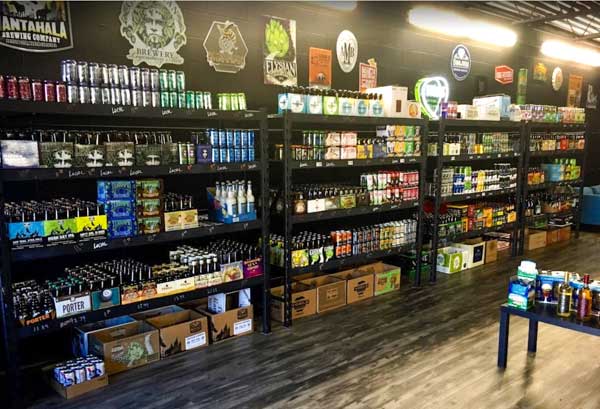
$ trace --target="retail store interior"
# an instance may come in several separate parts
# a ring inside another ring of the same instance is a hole
[[[0,7],[0,395],[6,408],[425,408],[600,408],[600,196],[599,133],[600,1],[469,1],[462,2],[326,1],[266,2],[206,1],[1,2]]]

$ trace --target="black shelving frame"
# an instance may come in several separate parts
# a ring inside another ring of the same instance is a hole
[[[0,100],[0,118],[2,127],[45,126],[104,127],[177,129],[177,123],[186,123],[186,127],[178,129],[190,129],[204,127],[224,128],[236,124],[252,124],[253,128],[258,130],[257,137],[259,157],[256,162],[238,163],[182,165],[147,167],[107,167],[95,169],[73,168],[66,170],[37,168],[33,169],[0,169],[0,243],[2,267],[0,277],[0,312],[2,316],[2,337],[6,361],[10,405],[17,406],[21,403],[21,375],[19,351],[19,342],[27,338],[49,334],[53,332],[95,321],[191,300],[222,292],[229,292],[251,287],[261,289],[262,307],[261,315],[263,333],[271,332],[270,305],[270,268],[268,246],[270,220],[268,199],[269,195],[268,125],[265,111],[233,111],[170,109],[124,106],[65,104]],[[33,249],[13,250],[9,241],[4,217],[5,195],[8,183],[51,180],[67,182],[78,179],[115,178],[138,178],[182,175],[194,175],[257,172],[261,187],[257,204],[260,208],[260,220],[230,224],[211,224],[205,227],[90,243],[69,244]],[[75,254],[91,254],[135,247],[179,242],[184,240],[237,233],[251,230],[259,232],[263,264],[263,276],[229,282],[220,285],[114,307],[104,310],[96,310],[66,318],[49,320],[25,327],[19,327],[15,321],[12,289],[14,264]]]
[[[431,235],[430,282],[435,282],[437,278],[437,253],[441,240],[448,241],[457,241],[479,236],[486,233],[512,227],[511,251],[512,255],[516,255],[517,247],[519,240],[518,236],[523,220],[521,213],[521,192],[523,161],[523,150],[527,129],[524,122],[510,121],[464,120],[443,119],[429,122],[430,130],[437,129],[437,139],[430,138],[431,142],[436,142],[437,154],[431,158],[435,163],[435,177],[433,183],[433,196],[434,206],[433,223]],[[481,198],[496,197],[514,193],[516,198],[515,209],[517,213],[517,221],[513,223],[508,223],[503,226],[499,226],[443,237],[439,237],[439,226],[440,210],[442,203],[448,203],[459,202]],[[441,196],[442,179],[441,174],[444,166],[466,163],[472,164],[481,161],[491,161],[500,159],[517,161],[517,184],[515,188],[448,196]],[[478,132],[492,132],[505,131],[519,134],[519,144],[518,149],[508,153],[480,154],[443,155],[443,145],[446,133],[448,130]]]
[[[428,131],[428,123],[426,119],[338,116],[287,113],[268,116],[272,129],[281,130],[283,138],[283,160],[272,160],[273,165],[282,167],[283,179],[282,184],[284,208],[283,213],[283,233],[285,250],[283,274],[283,282],[284,288],[283,297],[271,297],[285,303],[284,318],[284,326],[292,326],[292,310],[291,301],[293,277],[307,273],[321,273],[355,265],[365,264],[371,261],[407,252],[414,249],[417,255],[416,260],[414,286],[421,286],[421,260],[423,229],[423,206],[425,195],[425,189]],[[369,167],[391,166],[404,168],[407,166],[418,167],[419,175],[419,196],[418,200],[395,205],[384,205],[323,212],[303,215],[293,215],[293,206],[291,192],[294,172],[301,169],[314,170],[322,170],[330,168]],[[416,243],[395,248],[377,251],[340,259],[335,259],[323,264],[299,268],[291,268],[291,261],[291,241],[295,225],[316,221],[332,219],[340,219],[367,214],[392,212],[415,208],[417,215]],[[308,161],[294,161],[290,156],[293,132],[297,130],[305,130],[314,125],[323,127],[329,125],[351,131],[357,127],[395,125],[420,126],[421,144],[421,152],[419,156],[393,158]]]
[[[524,168],[522,186],[522,203],[526,203],[530,191],[541,191],[550,189],[556,186],[567,185],[577,187],[579,199],[577,208],[567,212],[574,216],[574,223],[575,237],[579,238],[583,200],[583,193],[585,165],[589,150],[590,131],[585,123],[577,124],[567,124],[547,123],[529,122],[525,124],[526,128],[523,155],[524,159],[523,164]],[[537,185],[528,185],[528,173],[532,158],[539,159],[537,158],[552,159],[565,157],[574,158],[581,158],[581,174],[579,179],[556,182],[547,182]],[[584,149],[549,151],[530,151],[530,140],[532,132],[541,132],[539,131],[556,132],[564,131],[567,132],[584,132]],[[527,222],[535,218],[549,217],[556,216],[544,214],[533,217],[525,217],[526,206],[522,205],[519,217],[523,221],[520,226],[518,248],[517,254],[521,255],[524,253],[525,241],[525,229],[527,226]]]

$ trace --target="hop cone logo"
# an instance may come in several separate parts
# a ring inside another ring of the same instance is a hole
[[[270,20],[269,24],[265,28],[265,36],[266,46],[271,56],[282,58],[288,53],[290,40],[287,32],[280,22],[274,20]]]

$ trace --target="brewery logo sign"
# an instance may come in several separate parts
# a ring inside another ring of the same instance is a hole
[[[547,70],[548,72],[546,65],[540,62],[537,62],[534,66],[533,76],[533,80],[535,81],[546,82],[547,80]]]
[[[332,73],[332,50],[311,47],[309,49],[309,86],[318,88],[327,89],[331,88],[332,78],[331,71]]]
[[[243,69],[245,66],[248,49],[242,36],[238,26],[234,23],[229,21],[222,22],[218,21],[213,21],[208,33],[203,44],[207,54],[207,61],[217,72],[236,73]]]
[[[506,65],[495,66],[494,79],[496,81],[503,85],[513,84],[514,70],[510,67]]]
[[[450,66],[451,72],[454,78],[458,81],[462,81],[466,79],[470,72],[471,66],[471,58],[470,53],[466,46],[459,44],[453,50],[451,56],[450,62]]]
[[[73,45],[69,4],[67,1],[2,1],[0,5],[0,45],[11,48],[31,52],[51,52],[71,49]]]
[[[123,1],[119,18],[121,25],[120,30],[122,35],[128,40],[132,47],[129,51],[127,58],[133,61],[134,66],[144,62],[151,66],[160,68],[164,64],[183,64],[184,60],[177,52],[187,41],[185,33],[186,29],[181,11],[178,5],[173,1]]]
[[[338,62],[343,72],[348,73],[352,71],[356,64],[358,56],[358,44],[355,36],[350,30],[344,30],[339,35],[337,39],[336,51]]]
[[[270,85],[293,86],[297,85],[296,35],[296,21],[272,16],[263,16],[264,24],[263,59],[264,83]]]
[[[561,68],[559,67],[555,67],[552,73],[551,81],[553,90],[555,91],[559,91],[562,86],[564,79],[563,73]]]
[[[586,104],[586,108],[591,109],[595,109],[597,108],[598,100],[598,94],[595,92],[594,87],[592,84],[588,84],[587,93]]]

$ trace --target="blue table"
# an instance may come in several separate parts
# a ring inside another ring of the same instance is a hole
[[[600,336],[600,318],[594,315],[591,320],[587,322],[581,322],[576,320],[573,313],[570,318],[563,318],[556,315],[556,305],[546,304],[538,304],[532,309],[526,311],[503,304],[500,308],[499,343],[498,350],[498,359],[497,364],[500,368],[505,369],[507,365],[509,329],[510,315],[514,315],[529,319],[528,348],[529,352],[535,353],[537,349],[537,345],[538,323],[540,322],[596,336]]]

